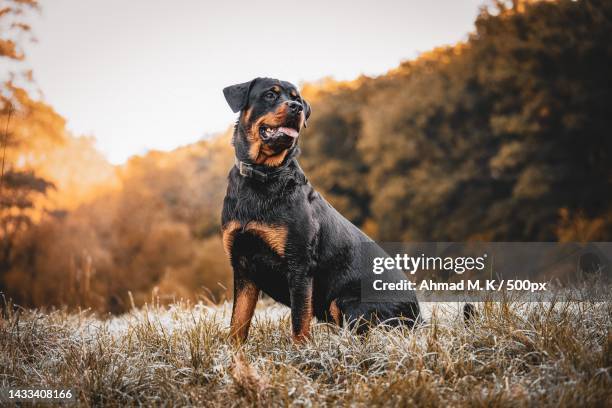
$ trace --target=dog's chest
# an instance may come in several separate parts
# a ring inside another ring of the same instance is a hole
[[[285,256],[285,250],[287,242],[288,232],[287,226],[279,224],[266,223],[258,221],[245,221],[232,220],[223,226],[223,245],[226,252],[230,257],[232,255],[237,238],[241,238],[245,235],[249,235],[253,238],[260,240],[272,251],[281,258]]]
[[[232,262],[234,273],[238,272],[253,281],[263,291],[277,301],[289,305],[288,274],[286,258],[287,228],[281,225],[275,225],[252,221],[244,224],[232,220],[224,226],[223,233],[223,241],[224,247]]]
[[[291,216],[292,202],[301,192],[295,185],[291,186],[284,184],[277,188],[249,188],[244,181],[240,180],[238,184],[226,197],[224,204],[223,224],[222,229],[224,249],[229,256],[235,252],[236,239],[241,237],[246,239],[245,235],[260,241],[277,256],[281,258],[285,258],[290,229],[289,225],[295,217]],[[249,252],[247,248],[243,248],[245,252]]]

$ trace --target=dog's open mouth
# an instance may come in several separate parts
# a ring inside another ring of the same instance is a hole
[[[289,127],[280,127],[274,128],[266,125],[262,125],[259,130],[261,136],[264,140],[272,138],[275,138],[284,134],[285,135],[293,138],[297,138],[299,133],[297,130]]]

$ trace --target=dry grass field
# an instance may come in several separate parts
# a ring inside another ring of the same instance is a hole
[[[0,321],[0,387],[70,387],[76,391],[78,404],[84,406],[102,405],[255,406],[510,406],[612,406],[612,305],[608,303],[521,304],[495,303],[478,305],[479,315],[471,325],[465,326],[455,304],[425,304],[427,323],[413,330],[379,327],[361,338],[348,330],[321,324],[315,324],[312,341],[298,348],[290,342],[288,309],[261,301],[248,343],[238,349],[228,341],[229,306],[213,307],[177,303],[169,307],[153,305],[119,317],[103,319],[87,312],[80,313],[27,311],[12,307]]]

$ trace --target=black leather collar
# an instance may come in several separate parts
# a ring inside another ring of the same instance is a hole
[[[240,175],[247,178],[252,178],[257,180],[263,183],[276,179],[280,174],[294,159],[292,157],[280,166],[269,171],[264,171],[256,169],[252,164],[246,163],[241,161],[237,158],[235,158],[235,165],[238,170]]]

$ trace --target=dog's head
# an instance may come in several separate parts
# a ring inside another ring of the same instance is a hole
[[[257,78],[251,81],[224,88],[223,93],[229,105],[234,112],[240,112],[237,129],[234,138],[235,149],[247,149],[246,154],[253,163],[267,165],[273,167],[280,166],[290,150],[296,147],[298,137],[310,114],[310,105],[301,96],[297,88],[289,82],[268,78]]]

